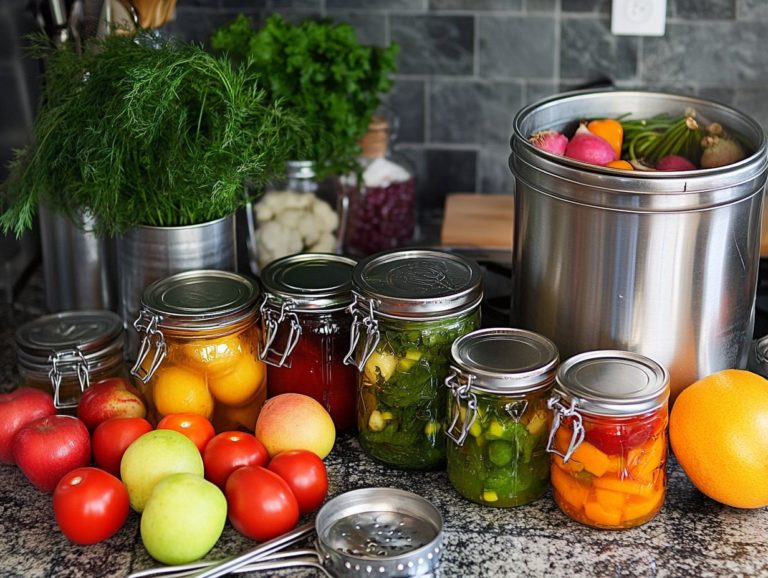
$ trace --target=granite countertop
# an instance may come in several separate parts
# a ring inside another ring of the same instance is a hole
[[[670,461],[667,499],[659,515],[640,528],[618,531],[597,531],[572,521],[559,511],[549,492],[533,503],[513,509],[497,509],[480,506],[465,500],[451,487],[444,472],[405,472],[393,470],[364,456],[353,434],[340,435],[332,453],[326,459],[330,480],[329,495],[334,496],[351,489],[367,487],[391,487],[409,490],[429,499],[443,515],[445,548],[438,575],[446,577],[533,576],[768,576],[768,509],[740,510],[721,505],[703,496],[692,486],[674,459]],[[70,544],[59,531],[54,521],[50,496],[34,489],[15,466],[0,465],[0,577],[116,577],[157,565],[144,550],[139,534],[139,515],[131,513],[125,527],[112,538],[100,544],[84,547]],[[34,276],[12,307],[7,305],[0,321],[0,335],[3,341],[0,353],[0,389],[8,390],[15,381],[15,359],[12,344],[13,328],[24,321],[39,314],[40,277]],[[228,525],[209,558],[241,553],[255,545]],[[280,576],[318,576],[317,571],[280,572]],[[274,571],[260,575],[277,575]]]

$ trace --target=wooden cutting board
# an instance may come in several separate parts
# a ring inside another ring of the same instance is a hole
[[[447,195],[441,232],[441,245],[449,247],[461,247],[503,249],[511,249],[513,242],[514,204],[512,195],[479,194],[467,193],[455,193]]]

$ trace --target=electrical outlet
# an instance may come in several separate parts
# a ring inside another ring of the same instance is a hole
[[[612,9],[611,30],[614,35],[660,36],[665,34],[666,8],[666,0],[612,0]]]

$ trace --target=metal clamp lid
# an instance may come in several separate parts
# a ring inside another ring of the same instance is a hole
[[[302,330],[297,314],[293,311],[294,303],[289,300],[282,301],[279,310],[269,306],[269,300],[266,295],[260,307],[261,316],[266,327],[264,334],[262,346],[259,351],[259,358],[267,364],[276,367],[291,367],[289,357],[299,340]],[[274,342],[280,326],[286,319],[289,321],[290,327],[284,350],[280,352],[273,348]]]
[[[445,431],[445,435],[458,445],[462,446],[468,434],[476,419],[478,403],[477,396],[471,391],[475,376],[471,374],[466,374],[459,368],[451,366],[451,371],[444,382],[451,392],[454,399],[448,418],[452,421]],[[457,426],[461,417],[461,403],[464,399],[467,403],[467,408],[464,415],[461,427]]]
[[[49,376],[53,386],[54,398],[54,406],[58,409],[73,408],[78,406],[78,399],[61,401],[61,385],[63,376],[68,370],[76,372],[81,393],[90,386],[89,379],[89,365],[82,351],[76,348],[71,350],[59,351],[54,352],[49,358],[51,365]]]
[[[375,312],[378,302],[373,299],[367,299],[353,291],[353,301],[348,308],[353,317],[350,332],[350,348],[343,360],[344,365],[353,365],[362,372],[368,360],[378,345],[381,338],[378,326],[378,321],[375,317]],[[355,353],[360,337],[361,325],[365,334],[365,341],[359,359],[355,361]]]
[[[158,327],[161,317],[152,313],[144,307],[140,312],[138,318],[134,321],[133,326],[142,338],[136,361],[129,373],[145,384],[148,383],[167,355],[167,349],[164,335]],[[154,354],[148,367],[144,367],[144,362],[154,347]]]
[[[558,455],[566,462],[570,459],[573,453],[583,441],[585,437],[585,431],[581,415],[577,409],[575,400],[571,400],[570,405],[563,405],[559,396],[555,395],[547,401],[548,408],[553,412],[554,416],[547,442],[546,451]],[[564,418],[572,418],[572,432],[568,447],[565,453],[562,453],[554,447],[554,438]]]

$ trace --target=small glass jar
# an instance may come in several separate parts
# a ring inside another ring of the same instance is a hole
[[[554,393],[548,404],[554,413],[548,444],[551,455],[551,482],[555,501],[563,512],[576,521],[598,528],[615,529],[635,527],[652,519],[663,505],[666,489],[668,401],[670,393],[668,372],[656,362],[642,355],[621,351],[594,351],[577,355],[564,362],[558,370]]]
[[[358,263],[353,272],[353,319],[350,349],[345,361],[358,367],[357,416],[360,444],[366,453],[377,460],[399,468],[427,470],[443,466],[445,459],[444,421],[446,410],[446,388],[442,386],[449,371],[449,353],[454,340],[479,327],[482,292],[480,269],[476,264],[458,255],[430,250],[409,250],[376,254]]]
[[[546,449],[551,415],[547,407],[559,359],[557,347],[549,340],[529,331],[505,328],[480,329],[457,339],[451,349],[451,372],[445,382],[450,392],[447,413],[447,474],[452,486],[465,498],[481,504],[497,507],[516,506],[534,501],[548,488],[550,459]]]
[[[329,197],[335,193],[322,191],[316,174],[314,161],[289,161],[286,166],[286,177],[285,181],[269,188],[255,206],[254,211],[256,222],[253,228],[251,253],[255,255],[255,261],[251,266],[253,271],[260,271],[269,263],[278,258],[301,252],[335,252],[338,246],[336,234],[339,222],[336,206],[332,206]]]
[[[72,410],[77,407],[82,392],[90,385],[106,378],[118,377],[129,378],[124,360],[125,332],[120,317],[111,311],[93,310],[89,311],[70,311],[42,316],[19,327],[15,335],[18,368],[23,385],[41,389],[53,395],[55,408],[62,410]]]
[[[198,270],[173,275],[152,283],[144,291],[139,316],[134,324],[141,342],[137,360],[131,371],[147,401],[149,418],[154,424],[166,415],[177,413],[194,413],[210,418],[216,431],[243,429],[251,432],[266,396],[266,366],[258,357],[260,337],[258,302],[260,292],[256,283],[241,275],[224,271]]]
[[[263,270],[261,277],[265,298],[261,307],[262,337],[261,359],[268,364],[268,395],[273,396],[285,393],[299,393],[312,397],[324,406],[331,416],[338,431],[350,430],[355,424],[356,369],[342,362],[349,347],[351,316],[346,309],[352,301],[351,278],[355,260],[331,254],[297,254],[274,261]]]
[[[374,116],[365,135],[361,140],[362,155],[359,159],[362,169],[361,174],[349,176],[343,179],[342,220],[341,232],[345,252],[357,255],[367,255],[381,251],[396,249],[407,245],[413,241],[416,221],[416,201],[415,182],[411,172],[389,154],[390,133],[388,120],[379,116]]]

